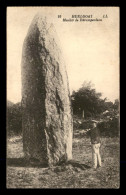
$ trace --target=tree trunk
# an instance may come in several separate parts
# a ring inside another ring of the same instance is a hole
[[[82,117],[84,120],[84,110],[82,110]]]

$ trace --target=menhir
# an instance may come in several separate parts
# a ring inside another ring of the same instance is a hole
[[[73,128],[70,97],[68,81],[65,64],[63,59],[59,41],[53,25],[48,22],[46,18],[42,17],[39,13],[34,18],[29,28],[28,33],[24,41],[23,47],[21,67],[22,73],[22,117],[23,139],[23,146],[25,157],[29,159],[34,159],[38,161],[43,164],[50,165],[54,165],[60,162],[70,160],[72,157],[72,138]]]

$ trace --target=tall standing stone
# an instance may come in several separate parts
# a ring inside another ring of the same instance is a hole
[[[68,81],[65,65],[56,32],[52,24],[48,23],[46,19],[39,14],[34,17],[34,18],[29,28],[28,33],[24,41],[23,47],[21,69],[22,67],[22,111],[23,145],[24,153],[27,158],[33,158],[39,160],[41,163],[49,165],[54,165],[63,160],[68,160],[72,158],[72,135],[73,131],[71,109],[71,105]]]

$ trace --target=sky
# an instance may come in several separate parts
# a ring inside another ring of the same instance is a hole
[[[107,97],[108,100],[114,102],[115,99],[119,98],[119,54],[119,7],[8,7],[7,10],[7,99],[15,103],[21,101],[21,62],[22,50],[23,42],[28,30],[30,24],[36,13],[40,12],[47,17],[49,21],[53,23],[60,41],[61,46],[66,65],[67,72],[68,76],[70,89],[70,94],[74,90],[78,90],[82,85],[84,81],[91,81],[94,85],[97,92],[101,92],[103,94],[102,98]],[[72,18],[72,15],[92,15],[93,19],[102,19],[102,21],[84,22],[80,21],[76,22],[63,22],[63,18],[70,19]],[[103,14],[105,17],[107,14],[107,18],[103,18]],[[58,15],[61,15],[61,18],[58,18]]]

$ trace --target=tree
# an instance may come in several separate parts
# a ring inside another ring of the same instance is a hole
[[[111,111],[113,110],[113,105],[114,107],[113,102],[109,101],[107,101],[105,102],[106,110]]]
[[[113,104],[114,110],[120,111],[119,110],[119,100],[117,99],[115,99],[114,106]]]
[[[105,111],[106,108],[105,104],[105,100],[101,99],[102,93],[97,93],[95,89],[94,90],[94,86],[91,82],[84,82],[81,88],[77,91],[73,91],[72,96],[73,113],[78,115],[83,116],[83,112],[86,118],[87,117],[93,116],[97,114],[99,114],[104,111]]]

